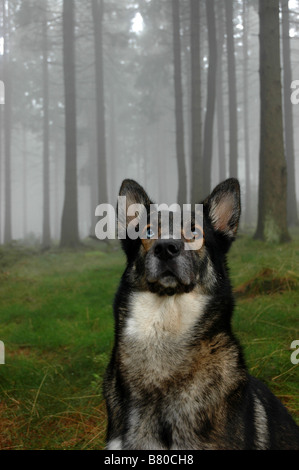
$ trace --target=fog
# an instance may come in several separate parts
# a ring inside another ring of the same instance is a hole
[[[96,206],[108,202],[115,205],[122,180],[129,177],[138,181],[157,203],[199,203],[222,179],[236,176],[241,184],[243,205],[241,228],[254,231],[257,225],[259,201],[261,131],[260,64],[260,29],[259,2],[254,0],[183,0],[143,1],[83,0],[2,0],[0,8],[0,78],[5,88],[5,104],[0,104],[0,243],[10,243],[16,241],[41,244],[46,248],[62,240],[63,215],[65,226],[74,234],[77,225],[80,240],[95,235]],[[280,48],[282,111],[284,126],[283,136],[289,188],[293,177],[296,186],[288,200],[288,225],[295,225],[297,209],[294,196],[299,179],[299,106],[291,103],[291,83],[299,77],[299,1],[280,2]],[[63,245],[75,245],[74,239],[66,234]]]

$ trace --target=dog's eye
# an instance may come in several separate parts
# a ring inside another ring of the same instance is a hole
[[[191,242],[195,240],[201,239],[203,236],[203,231],[201,227],[196,225],[192,225],[191,228],[191,232],[189,227],[184,230],[184,235],[187,241]]]
[[[202,227],[196,225],[194,228],[193,233],[194,238],[197,239],[202,238],[203,236],[203,231]]]
[[[155,233],[151,227],[148,227],[146,233],[147,238],[150,239],[154,237],[155,235]]]

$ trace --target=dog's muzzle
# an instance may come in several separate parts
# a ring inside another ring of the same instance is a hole
[[[146,265],[146,277],[150,290],[162,294],[171,295],[182,292],[189,292],[194,288],[191,278],[192,269],[187,254],[184,250],[184,245],[181,240],[169,239],[158,239],[154,244],[147,256]]]

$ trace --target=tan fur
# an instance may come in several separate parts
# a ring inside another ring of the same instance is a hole
[[[172,424],[181,423],[188,418],[190,429],[188,440],[190,448],[196,444],[198,447],[198,436],[192,433],[192,422],[196,429],[196,418],[201,413],[216,424],[219,434],[222,430],[221,423],[225,422],[226,407],[225,403],[227,395],[233,390],[240,381],[240,375],[236,373],[238,352],[237,348],[228,344],[228,338],[223,334],[219,334],[210,341],[202,341],[200,349],[190,349],[189,345],[191,329],[200,318],[208,301],[208,297],[195,292],[169,297],[161,297],[147,292],[136,294],[132,297],[131,311],[120,346],[121,368],[130,385],[132,398],[137,400],[147,393],[151,399],[148,403],[148,407],[141,415],[137,409],[131,411],[130,441],[144,442],[145,447],[149,442],[149,435],[148,423],[154,421],[150,418],[156,394],[167,409],[167,404],[177,400],[180,404],[179,408],[169,407],[169,419]],[[202,448],[212,449],[214,444],[212,438],[209,444],[202,442]],[[174,425],[173,444],[175,449],[176,433]],[[151,441],[150,448],[155,449],[155,444]],[[201,401],[197,401],[199,389]],[[134,427],[134,422],[139,424]]]

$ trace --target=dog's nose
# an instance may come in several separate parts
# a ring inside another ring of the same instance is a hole
[[[155,256],[162,260],[168,260],[173,258],[179,255],[181,250],[181,243],[177,241],[173,240],[166,240],[160,239],[156,241],[154,249]]]

